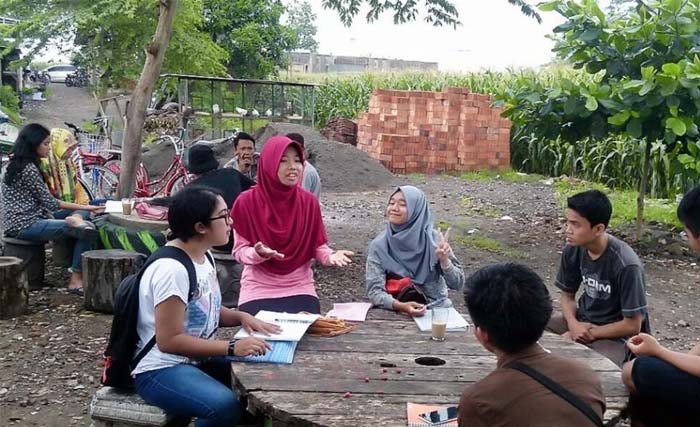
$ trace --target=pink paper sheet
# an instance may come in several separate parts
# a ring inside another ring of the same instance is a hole
[[[372,307],[372,303],[335,303],[332,310],[327,313],[327,316],[332,317],[337,317],[337,318],[350,321],[361,322],[365,321],[368,310]]]

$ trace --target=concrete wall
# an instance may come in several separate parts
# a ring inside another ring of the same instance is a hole
[[[370,71],[400,71],[405,70],[438,71],[438,63],[434,62],[410,61],[396,59],[325,55],[312,53],[298,52],[293,52],[289,54],[290,65],[289,68],[293,73],[346,73]]]

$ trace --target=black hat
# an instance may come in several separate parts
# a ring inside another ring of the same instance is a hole
[[[213,150],[207,145],[198,144],[193,146],[189,151],[188,171],[192,173],[198,175],[218,168],[219,163],[214,156]]]

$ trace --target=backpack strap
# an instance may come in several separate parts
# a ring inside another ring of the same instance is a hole
[[[603,427],[603,422],[591,407],[581,399],[555,381],[531,367],[518,361],[514,361],[504,366],[504,368],[514,369],[521,372],[535,380],[579,410],[582,413],[597,427]]]
[[[160,259],[168,258],[175,259],[185,266],[187,270],[189,279],[189,284],[188,301],[191,301],[197,291],[197,281],[196,272],[194,264],[189,256],[186,252],[179,248],[174,246],[164,246],[160,248],[149,257],[144,265],[140,270],[137,276],[137,282],[139,286],[143,275],[146,270],[151,264]],[[136,355],[132,362],[132,366],[136,367],[146,354],[153,348],[156,343],[156,336],[154,335],[149,341]],[[207,250],[206,257],[212,265],[215,266],[213,257]]]

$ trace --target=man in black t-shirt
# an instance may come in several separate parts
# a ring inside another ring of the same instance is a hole
[[[700,408],[697,404],[697,397],[700,393],[700,344],[696,344],[689,352],[673,351],[664,347],[653,337],[643,332],[629,339],[627,345],[637,358],[623,366],[622,377],[623,381],[632,395],[629,407],[632,417],[632,425],[685,427],[690,426],[697,426],[700,415]],[[684,195],[678,206],[677,213],[679,220],[684,226],[690,248],[696,255],[700,254],[700,187],[696,187]]]
[[[561,312],[552,316],[547,329],[583,344],[601,353],[620,366],[632,355],[625,347],[625,339],[641,332],[649,332],[644,270],[640,259],[626,243],[608,234],[606,230],[612,213],[612,206],[606,195],[595,189],[568,197],[566,215],[566,235],[567,245],[563,251],[555,284],[561,291],[560,304]],[[582,292],[577,304],[574,297],[580,288]]]
[[[192,147],[189,152],[188,170],[199,177],[188,185],[194,185],[210,187],[220,191],[230,211],[235,200],[239,194],[253,186],[255,182],[237,170],[230,168],[218,168],[219,164],[215,157],[211,148],[206,145],[199,144]],[[231,252],[232,248],[232,238],[226,246],[214,248],[222,251]]]

